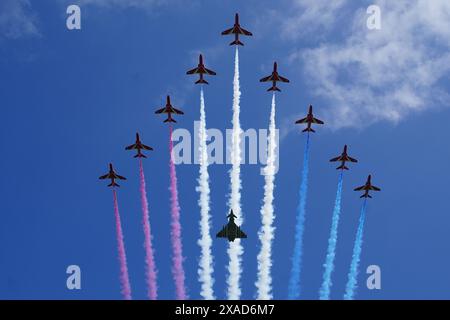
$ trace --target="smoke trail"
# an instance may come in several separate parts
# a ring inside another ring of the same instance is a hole
[[[175,283],[176,291],[176,300],[186,300],[187,298],[185,284],[185,275],[183,267],[182,245],[181,236],[180,211],[178,196],[177,182],[176,171],[173,156],[172,126],[169,127],[170,134],[169,138],[170,166],[170,182],[171,204],[171,238],[173,254],[172,261],[173,264],[172,271]]]
[[[304,153],[303,162],[302,179],[299,194],[299,201],[296,227],[295,232],[295,245],[292,260],[292,265],[290,278],[288,292],[288,299],[298,299],[300,294],[301,287],[300,286],[300,276],[302,264],[303,244],[303,240],[305,217],[307,191],[308,183],[309,161],[309,149],[310,137],[308,132]]]
[[[125,249],[122,230],[119,210],[117,196],[116,191],[117,190],[113,189],[114,211],[115,215],[116,229],[116,236],[118,245],[118,249],[120,268],[120,274],[121,292],[125,300],[132,300],[131,294],[131,290],[128,272]]]
[[[234,212],[237,217],[236,222],[238,225],[242,225],[243,219],[241,210],[240,197],[241,181],[240,174],[241,152],[240,146],[241,140],[241,130],[239,116],[240,118],[240,98],[239,67],[239,60],[238,49],[236,46],[235,59],[235,66],[233,84],[233,98],[232,139],[231,156],[232,168],[230,172],[231,186],[231,191],[229,201],[229,206]],[[229,272],[227,281],[228,285],[228,300],[238,300],[241,294],[240,281],[241,271],[242,273],[241,261],[243,252],[243,248],[239,239],[237,239],[233,242],[229,242],[228,252],[229,258],[228,272]]]
[[[156,269],[153,252],[152,241],[151,229],[149,219],[148,201],[146,191],[146,187],[144,171],[141,157],[139,161],[140,185],[141,203],[143,216],[142,219],[144,234],[144,243],[146,267],[146,276],[148,291],[148,296],[150,300],[157,300],[157,278]]]
[[[362,206],[359,221],[358,227],[355,240],[350,270],[348,274],[348,281],[346,287],[346,291],[344,295],[345,300],[354,300],[355,291],[357,286],[357,279],[360,259],[362,248],[363,235],[363,231],[365,220],[367,199],[365,199]]]
[[[208,167],[207,141],[206,120],[203,87],[200,93],[200,120],[199,139],[200,143],[199,148],[199,157],[200,167],[197,191],[200,192],[200,197],[199,202],[201,214],[200,225],[200,229],[201,237],[198,241],[201,251],[200,263],[198,271],[199,279],[201,283],[201,296],[206,300],[215,300],[213,289],[214,280],[213,277],[213,256],[211,251],[212,239],[210,233],[210,193]]]
[[[323,282],[320,291],[320,300],[330,300],[330,292],[332,284],[331,277],[334,267],[334,262],[336,251],[336,247],[338,236],[338,226],[340,217],[341,209],[341,203],[343,180],[343,171],[340,172],[339,178],[338,185],[332,219],[332,222],[330,234],[328,242],[328,246],[326,260],[324,266]]]
[[[262,300],[268,300],[272,299],[272,282],[271,271],[272,261],[271,257],[272,251],[272,242],[274,238],[274,230],[273,223],[275,217],[273,203],[274,198],[275,162],[275,150],[276,146],[275,133],[275,112],[276,108],[275,101],[275,94],[273,94],[270,118],[268,145],[269,146],[267,164],[265,168],[265,181],[263,207],[261,208],[262,226],[259,234],[259,238],[261,242],[261,248],[257,258],[258,262],[258,278],[256,284],[258,290],[257,295],[257,299]]]

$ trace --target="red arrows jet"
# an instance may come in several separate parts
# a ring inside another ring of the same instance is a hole
[[[163,113],[168,114],[168,117],[165,121],[164,119],[164,123],[171,122],[177,123],[176,122],[176,120],[172,118],[172,114],[182,115],[185,113],[182,111],[177,109],[172,106],[170,100],[170,96],[167,96],[166,105],[166,106],[162,108],[155,111],[155,114],[161,114]]]
[[[371,175],[369,175],[366,182],[363,186],[355,188],[354,191],[360,191],[364,190],[366,192],[359,198],[373,198],[371,197],[373,196],[369,195],[369,191],[381,191],[381,189],[371,184]]]
[[[203,77],[204,74],[211,75],[216,75],[216,72],[206,68],[203,63],[203,58],[201,54],[199,56],[199,63],[197,67],[191,70],[187,71],[186,75],[199,74],[200,76],[199,80],[196,81],[195,84],[208,84],[208,83]]]
[[[113,168],[113,166],[110,162],[109,167],[109,172],[106,174],[99,177],[99,179],[103,180],[106,179],[111,179],[111,183],[107,186],[110,187],[119,187],[121,186],[114,181],[117,179],[122,180],[126,180],[126,178],[117,174],[116,173]]]
[[[229,44],[231,45],[244,45],[239,39],[239,35],[252,36],[252,33],[242,28],[239,23],[239,17],[238,13],[236,13],[235,18],[235,22],[233,27],[222,32],[222,35],[226,35],[233,34],[235,35],[235,39],[234,41]]]
[[[142,149],[152,151],[153,149],[153,148],[143,144],[140,140],[139,134],[137,132],[136,135],[136,142],[133,144],[124,148],[127,150],[137,150],[137,154],[133,157],[136,158],[147,158],[141,151]]]
[[[289,83],[290,81],[286,78],[283,77],[278,74],[277,69],[277,62],[274,62],[274,68],[272,74],[268,76],[261,79],[260,78],[260,82],[270,82],[270,80],[273,84],[272,87],[267,90],[268,91],[281,91],[276,85],[277,82],[282,82]]]
[[[313,116],[313,109],[312,105],[310,105],[308,115],[304,118],[296,121],[295,123],[298,124],[302,124],[307,123],[307,128],[302,131],[303,132],[315,132],[315,130],[311,128],[311,125],[314,124],[324,124],[324,122],[318,119]]]
[[[351,162],[355,163],[359,162],[355,159],[347,155],[347,145],[345,145],[342,154],[339,156],[330,160],[330,162],[335,162],[339,161],[342,163],[341,166],[337,167],[337,170],[341,170],[339,169],[345,170],[349,170],[349,168],[345,166],[345,162]]]

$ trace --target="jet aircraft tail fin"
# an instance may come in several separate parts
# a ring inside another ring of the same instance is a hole
[[[209,84],[206,80],[202,79],[200,79],[196,81],[195,84]]]
[[[137,154],[133,157],[136,158],[147,158],[144,154],[140,153],[138,154]]]
[[[240,40],[236,40],[232,42],[231,41],[230,46],[233,45],[239,45],[244,46],[244,45]]]
[[[281,92],[281,91],[278,87],[274,85],[275,86],[273,86],[266,91],[276,91]]]

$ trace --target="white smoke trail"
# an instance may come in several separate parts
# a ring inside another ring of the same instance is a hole
[[[241,142],[240,111],[240,98],[239,69],[239,60],[238,49],[236,46],[235,59],[235,65],[233,85],[233,98],[232,139],[231,155],[232,169],[230,170],[231,190],[229,200],[229,206],[237,217],[236,222],[240,226],[243,221],[241,210],[240,197],[241,182],[240,173],[241,153],[240,146]],[[228,285],[228,300],[239,300],[241,295],[240,278],[242,270],[241,263],[243,248],[240,242],[240,239],[237,239],[233,242],[229,242],[229,246],[227,251],[229,256],[228,275],[227,283]]]
[[[269,148],[268,153],[267,163],[264,170],[265,178],[264,196],[263,205],[261,209],[262,223],[261,229],[259,233],[259,238],[261,242],[261,248],[257,258],[258,262],[258,278],[256,283],[258,300],[268,300],[272,299],[272,279],[271,274],[272,260],[271,256],[272,252],[272,242],[274,238],[274,233],[275,229],[273,226],[274,219],[275,217],[273,204],[274,196],[275,164],[275,150],[276,146],[275,133],[275,112],[276,108],[275,103],[275,92],[272,98],[272,102],[270,118],[268,144]]]
[[[338,186],[336,195],[335,206],[333,212],[332,218],[332,222],[328,244],[326,259],[324,265],[325,269],[323,275],[323,280],[322,285],[319,292],[320,296],[319,295],[320,300],[329,300],[330,298],[332,282],[331,278],[334,267],[334,262],[336,254],[336,248],[338,237],[338,227],[340,218],[341,210],[342,193],[343,183],[343,169],[339,176]]]
[[[303,251],[303,237],[305,229],[306,211],[306,200],[308,188],[309,160],[310,140],[310,136],[308,132],[306,139],[306,143],[303,158],[303,163],[302,178],[299,191],[299,203],[297,211],[297,220],[295,230],[295,243],[294,252],[292,258],[292,263],[291,272],[288,289],[288,299],[292,300],[299,299],[301,289],[300,276],[301,278]]]
[[[351,263],[350,270],[348,274],[348,279],[344,296],[344,300],[353,300],[356,292],[357,284],[357,279],[359,271],[359,265],[361,257],[363,238],[364,225],[365,221],[366,214],[367,198],[365,198],[362,206],[359,221],[356,237],[354,245]]]
[[[212,239],[210,233],[210,193],[208,167],[207,140],[205,107],[203,89],[201,89],[200,96],[200,126],[198,134],[199,134],[199,160],[200,166],[199,173],[198,186],[196,190],[200,193],[199,203],[201,216],[200,221],[200,229],[201,237],[198,241],[198,243],[201,248],[201,254],[198,272],[199,280],[201,284],[201,296],[206,300],[215,300],[213,289],[214,280],[213,277],[213,257],[211,249],[212,243]]]

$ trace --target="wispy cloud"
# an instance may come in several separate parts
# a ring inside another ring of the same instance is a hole
[[[441,107],[450,102],[450,97],[444,84],[444,80],[449,78],[450,62],[450,30],[449,26],[450,16],[450,4],[449,0],[373,1],[381,8],[382,30],[369,30],[366,26],[367,15],[364,7],[354,12],[348,32],[343,39],[336,39],[336,33],[331,29],[325,31],[322,26],[329,23],[335,24],[334,17],[339,17],[339,10],[343,10],[344,1],[336,1],[338,11],[331,15],[320,15],[321,5],[330,2],[319,0],[313,1],[301,0],[297,3],[312,5],[298,19],[310,22],[309,28],[317,28],[326,33],[326,40],[314,48],[298,50],[291,55],[291,62],[300,63],[313,94],[324,99],[328,107],[325,119],[335,129],[346,127],[362,127],[379,121],[386,120],[395,123],[410,114],[436,107]],[[285,32],[291,32],[292,26],[284,26]]]
[[[315,32],[313,36],[318,36],[322,32],[332,30],[341,15],[348,0],[336,0],[332,1],[320,0],[294,0],[291,4],[290,12],[291,14],[286,18],[285,10],[282,14],[282,33],[283,37],[291,39],[298,39],[298,38]]]
[[[36,26],[37,20],[31,9],[31,5],[29,0],[0,0],[0,38],[15,39],[27,36],[35,36],[40,35],[37,25]]]

